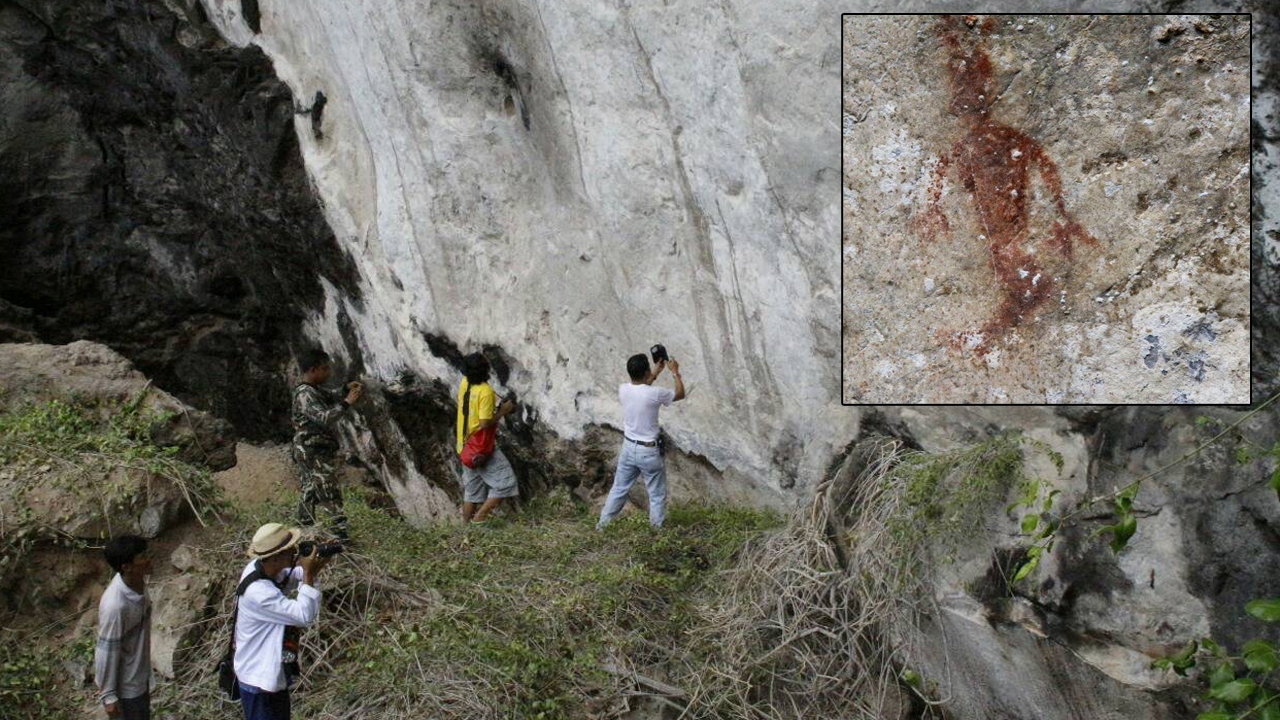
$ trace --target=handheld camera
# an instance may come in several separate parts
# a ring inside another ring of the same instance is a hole
[[[334,556],[344,551],[342,543],[338,541],[324,542],[304,541],[298,544],[298,549],[300,556],[309,556],[314,549],[318,547],[318,555],[325,558]]]

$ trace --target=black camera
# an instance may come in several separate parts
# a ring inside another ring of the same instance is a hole
[[[651,347],[650,351],[654,364],[661,362],[670,360],[665,347],[661,344],[656,344]]]
[[[318,548],[318,553],[320,557],[331,557],[344,551],[344,547],[340,541],[319,542],[309,541],[304,541],[299,544],[298,549],[300,556],[307,556],[311,555],[312,551]]]

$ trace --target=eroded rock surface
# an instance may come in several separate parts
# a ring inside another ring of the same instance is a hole
[[[846,17],[843,148],[845,399],[850,402],[1239,403],[1249,400],[1249,236],[1250,25],[1248,16],[985,16]]]
[[[282,439],[287,430],[288,386],[280,378],[302,338],[302,323],[308,310],[323,307],[323,283],[350,287],[351,266],[336,244],[309,186],[293,130],[294,98],[260,50],[233,48],[220,40],[194,3],[25,1],[0,3],[0,303],[0,339],[62,343],[84,338],[108,343],[168,391],[231,422],[246,436]],[[358,302],[358,291],[352,285],[347,296]]]
[[[1208,411],[1156,408],[1117,408],[1045,418],[1038,409],[902,409],[886,411],[887,427],[932,452],[963,447],[1008,421],[1014,426],[1037,424],[1028,434],[1064,456],[1061,474],[1044,457],[1029,453],[1031,471],[1059,491],[1057,517],[1146,476],[1136,498],[1137,533],[1118,554],[1095,531],[1117,520],[1109,500],[1089,506],[1060,529],[1055,548],[1034,574],[1011,589],[1007,579],[1031,543],[1018,527],[1022,513],[1007,511],[1003,503],[991,506],[980,531],[952,546],[935,548],[937,557],[956,557],[940,565],[932,580],[938,606],[924,624],[925,647],[946,649],[921,656],[924,674],[939,683],[957,717],[1140,718],[1195,717],[1192,689],[1174,673],[1151,668],[1152,660],[1178,652],[1190,641],[1208,637],[1234,648],[1255,637],[1275,639],[1275,629],[1243,613],[1248,600],[1280,594],[1280,577],[1272,563],[1256,561],[1275,552],[1280,503],[1266,481],[1274,466],[1272,460],[1236,461],[1236,447],[1269,447],[1277,441],[1275,413],[1257,415],[1245,421],[1234,440],[1208,448],[1182,463],[1185,455],[1243,414],[1214,408]]]

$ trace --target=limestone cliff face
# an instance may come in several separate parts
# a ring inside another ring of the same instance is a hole
[[[1113,465],[1144,473],[1177,457],[1194,438],[1191,414],[1119,410],[1057,415],[1051,409],[887,409],[874,423],[866,410],[840,407],[840,11],[884,10],[878,3],[725,2],[719,5],[636,3],[144,1],[89,3],[26,0],[0,3],[1,199],[0,335],[4,340],[97,338],[111,345],[181,398],[232,421],[242,434],[282,435],[287,368],[295,348],[315,338],[378,386],[351,438],[412,518],[451,513],[450,393],[460,353],[485,348],[528,410],[503,431],[523,475],[603,485],[618,441],[616,390],[625,356],[662,341],[684,364],[691,397],[663,416],[678,449],[672,474],[684,494],[779,505],[802,496],[860,432],[897,427],[927,449],[948,448],[1011,426],[1031,431],[1064,452],[1071,464],[1060,484],[1074,498],[1093,496],[1121,481]],[[1142,668],[1152,653],[1205,632],[1231,635],[1243,599],[1280,593],[1274,576],[1238,560],[1274,550],[1275,505],[1255,478],[1212,458],[1152,485],[1140,531],[1125,556],[1102,555],[1078,537],[1021,598],[988,598],[972,592],[993,558],[1018,544],[999,508],[958,567],[938,576],[939,637],[965,650],[953,687],[955,717],[1159,717],[1195,715],[1152,697],[1165,687]],[[1252,320],[1254,398],[1274,392],[1280,307],[1276,15],[1254,14]],[[1239,5],[1202,3],[1182,10],[1226,11]],[[1249,426],[1260,442],[1272,442],[1268,427]],[[916,2],[893,10],[946,10]]]
[[[334,291],[312,328],[338,348],[337,315],[351,316],[367,368],[386,377],[405,367],[429,377],[455,377],[427,337],[445,337],[464,350],[497,345],[509,356],[512,386],[555,434],[576,439],[592,425],[620,426],[616,392],[626,357],[661,341],[682,364],[690,397],[664,414],[664,425],[681,451],[707,459],[734,484],[753,483],[760,501],[775,502],[779,491],[813,481],[854,431],[858,416],[839,407],[838,344],[838,129],[830,102],[839,81],[839,37],[829,22],[840,10],[835,3],[617,4],[414,2],[361,7],[329,2],[263,3],[255,35],[236,0],[205,3],[226,38],[263,48],[298,98],[324,97],[323,113],[296,119],[303,155],[336,235],[360,267],[363,309]]]

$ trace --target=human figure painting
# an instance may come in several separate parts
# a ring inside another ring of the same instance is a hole
[[[983,356],[1014,328],[1033,321],[1060,292],[1061,277],[1069,270],[1076,244],[1097,246],[1100,242],[1067,210],[1058,167],[1039,142],[1025,132],[999,121],[994,115],[998,98],[993,77],[993,66],[981,36],[994,26],[991,18],[941,16],[934,31],[947,58],[947,74],[950,82],[948,111],[960,122],[962,135],[941,159],[927,192],[927,207],[912,220],[917,234],[929,242],[956,242],[949,220],[940,202],[948,176],[958,183],[970,197],[1000,298],[989,320],[978,329],[947,332],[951,346]],[[1037,176],[1047,193],[1056,215],[1044,238],[1034,236],[1029,205]]]

